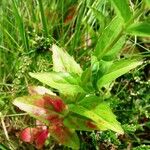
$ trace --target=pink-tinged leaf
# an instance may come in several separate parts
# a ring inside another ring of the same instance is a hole
[[[33,103],[29,104],[31,103],[27,103],[28,101],[25,102],[20,100],[26,100],[26,97],[21,97],[23,98],[17,98],[13,103],[13,104],[22,110],[27,112],[28,113],[39,116],[46,114],[46,109],[45,109],[41,107],[36,107],[38,106],[31,104]]]
[[[34,128],[25,128],[22,132],[21,130],[20,137],[20,138],[22,141],[32,143],[34,139],[33,136],[33,132]]]
[[[35,96],[26,96],[19,98],[15,99],[13,103],[15,105],[21,109],[27,112],[32,116],[49,126],[49,131],[51,135],[52,136],[60,143],[73,148],[76,149],[80,148],[79,147],[79,140],[75,131],[76,130],[71,130],[66,127],[63,123],[63,114],[60,114],[61,112],[68,111],[67,109],[69,109],[67,107],[59,97],[53,96],[43,95],[45,96],[37,95]],[[34,139],[38,148],[41,147],[42,144],[46,138],[47,133],[46,131],[41,133],[37,132],[34,134],[34,138],[36,134],[40,134],[42,136],[38,136],[38,138]],[[25,141],[30,141],[27,137],[27,140]],[[28,136],[30,137],[29,135],[33,135],[32,134],[28,134]],[[41,142],[38,146],[39,141],[41,141]],[[42,141],[41,139],[42,137]]]
[[[41,115],[45,114],[50,111],[58,112],[60,113],[68,109],[67,108],[67,107],[61,99],[60,97],[56,96],[47,95],[41,96],[42,95],[38,95],[34,96],[27,96],[16,98],[13,103],[15,105],[20,108],[20,109],[29,113],[36,114],[40,116]]]
[[[49,102],[42,97],[44,96],[37,95],[35,96],[27,96],[16,98],[13,103],[14,105],[18,107],[22,110],[28,113],[33,117],[39,120],[47,125],[51,124],[50,123],[46,118],[51,115],[54,115],[58,113],[54,110],[54,109],[53,105]]]
[[[56,96],[57,95],[50,90],[42,86],[30,86],[29,85],[28,90],[30,94],[31,95],[35,95],[40,94],[38,95],[43,95],[47,94]]]

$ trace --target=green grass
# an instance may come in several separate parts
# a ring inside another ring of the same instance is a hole
[[[18,136],[19,132],[23,127],[32,126],[35,124],[35,120],[12,105],[12,100],[18,96],[26,95],[28,85],[37,85],[40,83],[30,78],[29,76],[29,72],[36,72],[51,71],[52,67],[52,60],[50,48],[53,43],[57,43],[60,47],[64,47],[71,56],[72,54],[81,65],[83,69],[89,66],[89,59],[103,30],[116,15],[113,10],[110,2],[106,0],[77,0],[63,0],[59,1],[53,0],[19,0],[1,0],[0,4],[0,85],[0,143],[11,149],[35,149],[34,146],[25,143],[21,143]],[[111,104],[113,109],[119,120],[122,124],[126,133],[124,136],[118,136],[113,132],[109,131],[103,132],[94,132],[90,133],[86,132],[79,132],[81,143],[81,150],[93,149],[112,149],[110,148],[121,149],[134,148],[138,146],[145,147],[142,145],[150,145],[149,136],[147,133],[150,129],[149,102],[150,87],[148,82],[149,78],[145,70],[145,66],[149,66],[149,61],[147,60],[142,68],[133,71],[121,77],[116,81],[111,93],[113,93]],[[148,59],[150,55],[149,39],[144,37],[143,38],[139,38],[132,36],[127,36],[126,43],[122,52],[122,57],[128,57],[142,54]],[[53,139],[49,139],[46,144],[45,149],[67,149],[57,144]],[[140,14],[138,20],[142,21],[147,19],[149,9],[146,7]],[[140,10],[141,4],[138,0],[136,0],[132,3],[134,12]],[[73,18],[69,19],[69,15],[73,14]],[[98,13],[100,10],[101,14]]]

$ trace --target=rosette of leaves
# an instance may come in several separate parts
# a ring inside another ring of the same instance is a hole
[[[52,47],[53,57],[53,72],[35,73],[30,73],[31,77],[35,78],[54,89],[57,89],[59,93],[59,97],[49,89],[39,86],[34,86],[29,88],[30,96],[19,97],[14,100],[13,104],[20,108],[21,110],[26,111],[30,115],[38,120],[43,123],[47,126],[47,130],[58,142],[74,149],[79,149],[79,140],[75,130],[91,131],[94,130],[106,130],[110,129],[120,134],[123,134],[123,130],[120,125],[120,123],[116,120],[116,116],[112,112],[108,104],[103,101],[102,97],[96,96],[94,88],[90,88],[86,87],[86,82],[90,82],[83,79],[87,77],[86,71],[83,71],[81,68],[69,54],[54,44]],[[128,68],[123,72],[125,72],[135,67],[141,63],[131,60]],[[103,78],[110,75],[107,73],[100,78],[97,83],[99,83],[101,79],[101,86],[105,85]],[[116,68],[113,63],[110,70],[110,74],[112,74],[114,69],[116,71],[120,67]],[[33,142],[33,140],[24,140],[23,136],[22,140],[30,142]],[[126,61],[124,61],[123,65],[126,69]],[[23,132],[28,131],[27,135],[29,135],[29,129],[27,129]],[[117,76],[112,78],[109,82],[115,79]],[[43,137],[45,142],[47,134]],[[123,73],[118,72],[118,76]],[[37,147],[40,144],[36,143]]]

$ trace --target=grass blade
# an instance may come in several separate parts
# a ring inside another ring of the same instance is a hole
[[[48,37],[48,30],[46,20],[44,13],[44,8],[43,7],[42,0],[38,0],[39,4],[40,11],[42,22],[44,33],[45,36]]]
[[[15,17],[18,27],[19,32],[21,37],[21,39],[24,45],[24,47],[27,51],[29,49],[29,45],[28,40],[27,33],[26,33],[24,25],[23,20],[18,9],[18,7],[16,1],[17,0],[12,0],[12,4]]]

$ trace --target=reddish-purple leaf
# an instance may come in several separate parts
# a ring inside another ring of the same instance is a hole
[[[40,131],[36,134],[35,138],[35,142],[36,146],[38,149],[42,148],[45,142],[48,137],[49,132],[48,131],[47,129]]]
[[[38,149],[43,147],[43,146],[45,142],[48,137],[48,129],[44,129],[43,131],[42,127],[38,126],[40,127],[34,128],[26,128],[22,131],[21,131],[20,135],[20,139],[25,142],[34,143],[35,143],[35,144]]]
[[[55,111],[57,112],[61,112],[66,109],[66,106],[62,100],[58,97],[56,97],[44,96],[43,98],[46,104],[48,105],[52,105]]]

